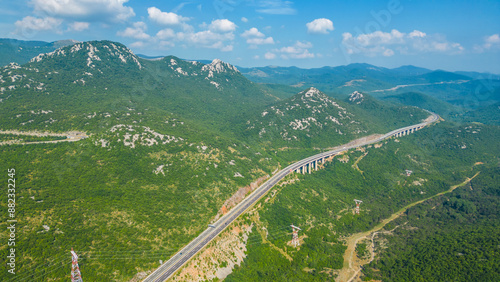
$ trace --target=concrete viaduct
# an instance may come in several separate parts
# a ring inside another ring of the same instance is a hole
[[[292,172],[306,174],[318,169],[319,164],[324,164],[327,158],[335,156],[341,152],[349,150],[349,149],[359,147],[359,145],[352,145],[350,146],[345,146],[339,149],[318,154],[295,163],[295,166],[289,171]],[[429,124],[433,123],[439,119],[439,116],[431,112],[433,118],[428,121],[422,123],[401,128],[392,131],[378,138],[364,144],[365,145],[376,143],[388,138],[395,137],[400,137],[408,135],[417,131]]]
[[[169,278],[181,267],[210,242],[238,217],[242,214],[266,194],[269,190],[286,176],[291,173],[295,172],[300,173],[310,173],[312,169],[317,170],[319,163],[324,163],[326,159],[342,152],[350,149],[375,143],[387,138],[404,136],[438,120],[439,116],[433,113],[429,113],[433,116],[426,121],[426,122],[398,129],[390,132],[376,139],[355,144],[347,144],[334,150],[318,154],[301,160],[294,163],[279,171],[245,198],[217,221],[212,224],[177,253],[159,267],[143,280],[143,282],[158,282],[165,281]]]

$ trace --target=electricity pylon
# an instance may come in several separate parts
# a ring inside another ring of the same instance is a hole
[[[300,228],[295,226],[292,224],[293,225],[289,225],[292,227],[293,231],[292,244],[294,244],[294,248],[295,247],[300,244],[298,237],[298,231],[301,230]]]
[[[362,201],[360,200],[355,199],[354,201],[356,202],[356,206],[355,213],[358,214],[360,213],[360,209],[359,208],[361,202],[362,204]]]
[[[83,282],[82,277],[81,279],[81,274],[78,263],[78,257],[77,255],[72,248],[71,250],[72,260],[71,280],[73,282]]]

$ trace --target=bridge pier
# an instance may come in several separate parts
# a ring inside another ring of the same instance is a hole
[[[415,132],[420,129],[424,127],[422,126],[417,126],[419,127],[415,127],[403,130],[394,134],[393,133],[393,137],[402,137],[410,134]]]
[[[305,164],[302,166],[294,170],[295,173],[310,174],[313,170],[316,171],[319,169],[319,164],[325,164],[327,159],[328,158],[333,157],[337,154],[333,154],[329,156],[323,157]],[[418,126],[414,127],[402,130],[393,134],[392,137],[399,138],[397,137],[402,137],[408,135],[417,131],[424,127],[425,126]]]

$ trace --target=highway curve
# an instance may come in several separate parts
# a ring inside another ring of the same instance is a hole
[[[351,145],[342,145],[337,149],[314,155],[296,162],[281,170],[264,183],[210,227],[205,230],[182,249],[142,281],[147,282],[158,282],[165,281],[169,278],[179,269],[210,242],[238,217],[265,195],[270,189],[287,175],[293,171],[313,161],[329,157],[350,149],[359,147],[378,142],[391,137],[398,133],[414,128],[426,126],[437,121],[439,117],[437,114],[429,112],[431,115],[425,122],[397,129],[390,132],[375,139]]]

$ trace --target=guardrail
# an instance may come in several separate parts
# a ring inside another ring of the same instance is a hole
[[[383,140],[397,135],[402,132],[405,132],[411,129],[420,129],[432,123],[436,122],[439,118],[437,114],[427,111],[432,115],[432,119],[426,122],[397,129],[390,132],[376,139],[357,144],[343,146],[337,149],[317,154],[294,163],[290,165],[278,172],[255,190],[216,222],[212,224],[215,227],[209,227],[163,264],[142,281],[145,282],[153,281],[157,282],[166,280],[210,242],[237,218],[267,193],[273,186],[290,173],[313,162],[320,160],[350,149],[359,147],[379,142]]]

